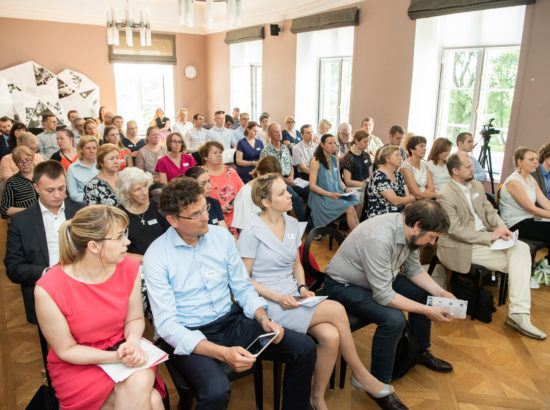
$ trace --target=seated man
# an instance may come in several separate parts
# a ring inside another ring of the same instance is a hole
[[[476,158],[472,155],[474,144],[474,139],[471,133],[463,132],[457,135],[456,141],[458,152],[462,152],[468,154],[472,161],[474,169],[474,179],[480,182],[487,182],[487,175],[485,171],[481,166]]]
[[[44,159],[49,159],[53,153],[60,149],[57,142],[56,126],[57,128],[57,119],[55,115],[51,114],[47,114],[42,117],[42,123],[44,128],[43,132],[37,135],[38,143],[38,151]]]
[[[401,146],[404,136],[405,130],[399,125],[393,125],[390,129],[388,137],[388,143],[385,144],[378,148],[375,154],[375,159],[378,154],[381,148],[390,145],[398,146],[402,157],[404,162],[407,157],[405,149]]]
[[[506,239],[513,236],[487,199],[482,184],[474,179],[474,167],[471,157],[465,152],[459,152],[450,156],[447,161],[447,166],[451,179],[439,193],[438,200],[449,215],[450,221],[449,231],[441,236],[438,245],[437,254],[442,264],[449,269],[463,273],[468,273],[472,264],[477,264],[490,269],[509,273],[509,312],[505,324],[528,337],[540,340],[546,339],[546,334],[532,325],[530,318],[530,291],[531,259],[528,245],[520,241],[510,248],[503,250],[490,250],[491,243],[499,238]]]
[[[172,227],[150,245],[144,256],[144,268],[146,284],[158,334],[175,349],[172,360],[197,391],[197,409],[222,409],[227,407],[230,394],[230,384],[218,362],[226,362],[236,371],[245,371],[253,365],[255,358],[243,348],[264,332],[282,332],[262,354],[262,359],[282,361],[287,363],[283,385],[283,409],[306,409],[309,403],[311,379],[316,357],[315,343],[309,336],[285,329],[270,319],[266,312],[267,304],[257,293],[240,258],[231,235],[226,229],[208,224],[209,215],[202,189],[194,179],[182,177],[173,180],[164,188],[160,196],[160,210]]]
[[[367,117],[362,120],[361,126],[369,135],[369,142],[366,150],[371,156],[372,161],[374,164],[375,155],[376,151],[383,145],[383,143],[380,138],[379,138],[373,134],[374,124],[374,119],[371,117]]]
[[[66,198],[66,182],[65,169],[59,161],[49,160],[40,163],[35,166],[33,175],[34,187],[39,195],[39,200],[27,209],[12,216],[11,222],[8,228],[5,260],[6,272],[11,281],[21,285],[28,323],[37,324],[34,305],[34,284],[42,275],[46,269],[58,263],[59,257],[59,245],[58,234],[59,228],[64,221],[72,218],[77,211],[85,205]]]
[[[207,131],[206,137],[206,141],[217,141],[221,143],[224,147],[224,149],[236,148],[238,142],[235,138],[233,130],[224,127],[225,113],[224,111],[216,111],[214,114],[214,119],[215,125]]]
[[[306,124],[300,128],[300,132],[303,139],[299,143],[295,145],[292,151],[292,160],[293,164],[296,168],[297,172],[296,176],[309,181],[309,165],[316,149],[319,144],[313,141],[313,135],[314,133],[312,125]]]
[[[438,372],[449,372],[453,369],[450,364],[433,356],[429,351],[430,343],[431,322],[449,322],[452,318],[451,313],[440,307],[426,305],[428,295],[451,298],[455,297],[440,287],[423,269],[419,261],[419,248],[429,243],[434,244],[437,237],[448,229],[449,220],[441,205],[434,201],[422,200],[407,206],[402,213],[388,213],[366,220],[354,229],[339,248],[326,269],[325,289],[329,297],[342,303],[348,311],[378,325],[373,338],[371,358],[371,374],[386,384],[391,381],[396,349],[407,320],[403,312],[409,312],[408,319],[412,332],[416,336],[420,353],[418,363]]]

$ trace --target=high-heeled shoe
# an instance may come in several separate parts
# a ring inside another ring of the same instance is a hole
[[[364,387],[360,382],[351,375],[350,380],[351,384],[355,387],[366,392],[382,409],[389,410],[408,410],[407,406],[403,404],[392,389],[390,385],[384,383],[381,391],[377,392],[371,392]]]

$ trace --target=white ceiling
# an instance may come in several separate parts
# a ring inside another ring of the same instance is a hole
[[[118,20],[122,17],[126,1],[122,0],[0,0],[0,16],[4,17],[99,25],[105,25],[107,7],[114,7]],[[138,19],[140,7],[149,8],[152,31],[159,31],[204,34],[223,31],[239,27],[227,27],[226,22],[226,3],[215,3],[213,4],[214,22],[212,29],[207,29],[205,22],[205,4],[199,2],[194,5],[196,26],[192,28],[186,27],[179,24],[178,0],[129,0],[132,19]],[[279,22],[283,20],[315,14],[349,5],[356,4],[359,0],[242,0],[242,27]]]

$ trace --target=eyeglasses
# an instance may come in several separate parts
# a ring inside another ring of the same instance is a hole
[[[171,142],[172,144],[176,144],[180,145],[184,143],[183,142],[179,140],[172,140]]]
[[[111,240],[123,242],[124,240],[128,239],[129,231],[127,228],[122,235],[118,237],[114,238],[104,238],[100,240],[102,241]]]
[[[21,159],[15,163],[19,165],[27,164],[31,162],[32,162],[33,159],[29,157],[27,158]]]
[[[173,215],[177,218],[185,219],[195,221],[199,219],[203,213],[207,212],[208,213],[210,209],[210,204],[207,204],[205,208],[201,210],[194,213],[189,217],[178,215]]]

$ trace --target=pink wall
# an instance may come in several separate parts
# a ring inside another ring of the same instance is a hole
[[[225,110],[226,112],[231,109],[230,104],[230,55],[229,46],[224,41],[225,33],[217,33],[206,36],[206,68],[208,82],[206,86],[207,104],[205,115],[208,123],[213,125],[213,113],[218,110]]]

